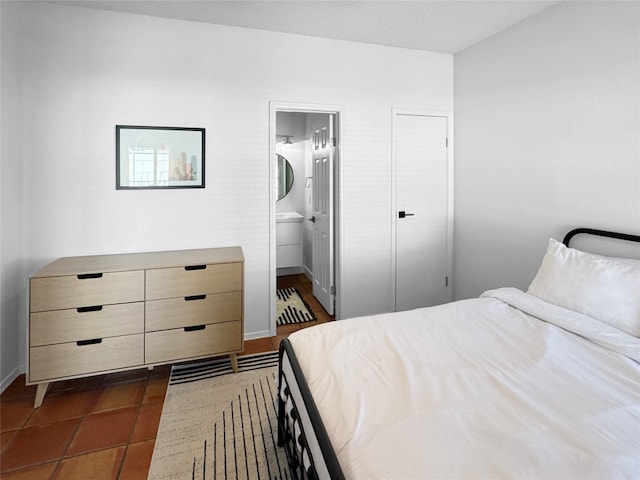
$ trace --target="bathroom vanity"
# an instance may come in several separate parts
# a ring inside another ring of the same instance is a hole
[[[303,264],[303,215],[296,212],[276,212],[276,268],[301,267]]]

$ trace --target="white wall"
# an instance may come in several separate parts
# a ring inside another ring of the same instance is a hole
[[[512,28],[456,55],[454,59],[455,129],[455,299],[473,297],[487,289],[502,286],[515,286],[526,290],[536,271],[550,236],[560,239],[571,227],[582,226],[640,233],[640,2],[562,2]]]
[[[17,179],[19,210],[5,222],[3,198],[3,241],[5,224],[19,228],[7,253],[3,245],[3,284],[16,290],[16,297],[8,300],[3,286],[3,339],[3,374],[24,363],[27,287],[26,276],[59,256],[241,245],[246,257],[245,337],[252,338],[269,334],[269,204],[269,101],[340,105],[344,107],[343,170],[343,316],[390,311],[390,205],[391,107],[452,110],[453,56],[253,30],[115,13],[44,3],[20,2],[10,16],[19,83],[17,111],[2,106],[2,116],[16,116],[16,155],[6,158],[3,144],[3,196],[7,162],[18,161],[22,172]],[[116,124],[160,125],[204,127],[207,131],[206,188],[171,191],[115,191],[115,128]],[[4,266],[9,262],[17,267],[6,276]],[[6,301],[15,302],[7,314],[4,307]],[[4,64],[6,31],[2,30]],[[21,347],[18,354],[11,350],[16,342]],[[285,64],[281,52],[287,52]]]
[[[23,268],[22,241],[21,227],[22,223],[22,200],[19,187],[23,170],[19,155],[19,129],[20,113],[18,99],[19,95],[17,47],[17,25],[12,21],[15,16],[15,4],[0,1],[1,43],[0,89],[1,93],[0,138],[1,155],[0,170],[0,340],[0,392],[19,374],[20,344],[18,340],[25,326],[21,316],[24,311],[26,281]]]
[[[278,142],[276,146],[276,152],[285,157],[293,169],[294,179],[290,192],[283,198],[276,202],[276,212],[287,212],[294,211],[304,215],[304,197],[305,191],[304,187],[305,165],[305,118],[306,114],[297,112],[278,112],[276,116],[277,128],[278,135],[285,134],[293,134],[291,139],[292,144],[285,144],[283,137],[278,137]]]

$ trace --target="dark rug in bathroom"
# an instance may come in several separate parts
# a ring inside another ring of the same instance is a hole
[[[316,317],[302,298],[298,291],[295,287],[288,287],[290,288],[278,289],[277,292],[276,309],[277,319],[276,321],[277,325],[284,325],[307,322],[316,320]]]

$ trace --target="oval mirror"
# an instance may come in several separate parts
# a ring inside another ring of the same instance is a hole
[[[287,159],[279,154],[276,153],[278,162],[278,176],[277,180],[278,188],[278,196],[277,200],[284,198],[288,194],[292,187],[294,179],[293,169]]]

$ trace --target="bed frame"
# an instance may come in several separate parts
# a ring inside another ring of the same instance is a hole
[[[327,479],[340,480],[345,478],[323,423],[290,342],[286,338],[281,341],[279,350],[278,393],[278,446],[284,447],[294,478],[300,480]],[[640,235],[635,235],[588,228],[577,228],[568,232],[562,242],[568,247],[573,237],[579,234],[586,234],[640,243]]]
[[[340,480],[345,478],[334,451],[323,423],[301,369],[291,343],[286,338],[281,341],[279,350],[278,391],[278,446],[284,447],[294,479],[303,480],[327,479]]]
[[[635,242],[640,242],[640,236],[638,235],[614,232],[596,229],[584,228],[577,228],[568,232],[562,241],[568,248],[573,237],[579,234],[589,234],[591,235],[605,237],[618,239]]]

